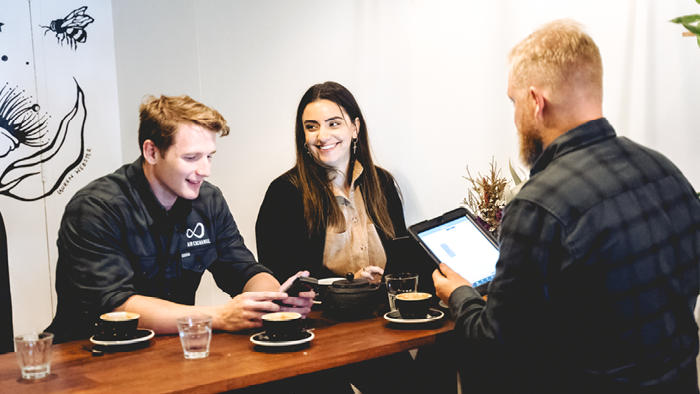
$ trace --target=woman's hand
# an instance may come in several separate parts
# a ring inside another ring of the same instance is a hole
[[[375,284],[380,284],[382,276],[384,272],[382,268],[375,266],[368,266],[358,271],[354,274],[354,278],[357,279],[363,278],[369,280],[369,282]]]

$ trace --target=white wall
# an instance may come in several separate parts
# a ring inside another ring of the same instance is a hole
[[[353,92],[364,112],[377,162],[395,174],[404,194],[406,222],[411,224],[454,208],[467,194],[466,165],[474,173],[487,171],[492,155],[507,175],[508,158],[517,159],[517,145],[511,104],[506,96],[508,50],[540,25],[555,18],[570,17],[584,24],[601,49],[605,70],[605,113],[619,133],[658,150],[673,160],[696,187],[700,189],[699,133],[695,132],[700,120],[696,96],[700,88],[700,51],[694,39],[681,37],[682,27],[666,22],[673,17],[700,12],[693,0],[564,1],[556,0],[511,1],[384,0],[380,1],[272,0],[254,1],[204,0],[113,0],[113,7],[124,162],[137,157],[137,107],[144,94],[187,94],[219,110],[232,125],[232,135],[219,140],[211,182],[221,187],[249,247],[255,251],[254,226],[258,210],[269,182],[294,164],[293,131],[295,111],[302,93],[313,84],[329,80],[340,82]],[[198,295],[198,302],[216,302],[220,297],[209,282]]]
[[[106,0],[89,2],[78,0],[0,0],[0,20],[3,24],[0,33],[0,87],[15,88],[26,101],[19,108],[35,104],[40,106],[39,112],[47,121],[41,147],[21,143],[6,155],[7,134],[0,136],[0,210],[6,226],[14,332],[19,333],[43,330],[50,323],[55,311],[56,298],[54,288],[56,258],[56,240],[59,223],[66,204],[74,193],[93,179],[112,170],[121,163],[117,93],[111,3]],[[85,42],[69,43],[70,32],[50,27],[53,21],[63,19],[87,3],[86,14],[94,20],[83,27],[88,36]],[[73,113],[78,97],[78,85],[83,89],[77,111]],[[3,96],[3,105],[7,104],[7,96]],[[61,185],[52,193],[55,185]]]

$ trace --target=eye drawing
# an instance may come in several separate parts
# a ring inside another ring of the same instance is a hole
[[[43,145],[42,138],[46,133],[46,116],[41,116],[39,113],[40,108],[38,104],[31,104],[28,98],[24,97],[21,92],[17,92],[15,88],[8,88],[7,84],[0,89],[0,158],[7,156],[10,152],[16,149],[22,144],[31,147],[40,147]]]
[[[74,10],[64,18],[51,21],[49,26],[39,26],[46,29],[44,35],[50,31],[54,32],[61,46],[65,41],[75,51],[77,48],[77,43],[85,43],[87,38],[87,33],[85,29],[87,25],[93,22],[94,20],[91,16],[84,14],[88,6],[84,6]]]

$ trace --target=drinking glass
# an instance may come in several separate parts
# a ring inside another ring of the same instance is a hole
[[[396,311],[397,309],[395,305],[395,298],[398,293],[411,292],[417,292],[418,286],[418,275],[413,273],[398,273],[396,274],[389,274],[385,275],[385,281],[387,289],[389,302],[392,311]]]
[[[38,379],[43,378],[49,375],[50,371],[52,351],[52,342],[54,337],[53,333],[43,332],[41,333],[33,333],[15,336],[14,340],[16,351],[16,355],[23,379]]]
[[[198,359],[207,357],[209,354],[209,349],[212,333],[212,317],[207,315],[195,315],[182,317],[177,319],[177,324],[185,359]]]

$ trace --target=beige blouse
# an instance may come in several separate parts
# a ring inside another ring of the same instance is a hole
[[[367,214],[359,184],[355,187],[355,182],[363,171],[363,166],[356,160],[348,198],[334,186],[333,191],[339,206],[345,218],[345,223],[342,227],[334,226],[327,226],[323,260],[324,266],[339,276],[344,277],[346,273],[350,272],[354,273],[361,269],[370,265],[377,266],[384,269],[386,264],[386,256],[378,234],[376,228]]]

